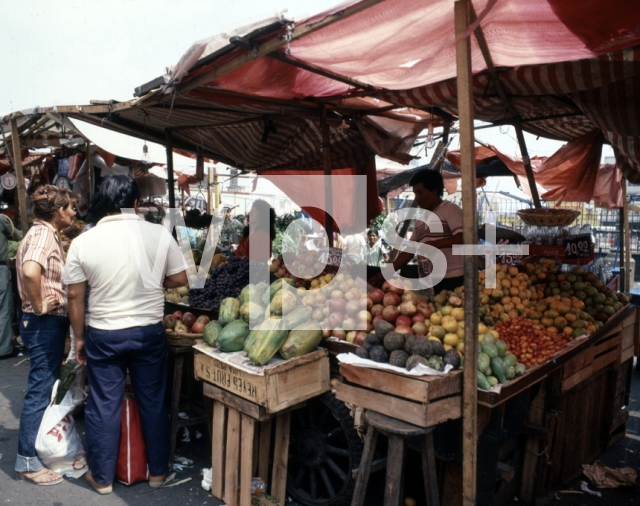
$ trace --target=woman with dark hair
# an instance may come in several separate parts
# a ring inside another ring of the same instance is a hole
[[[272,243],[276,236],[276,231],[275,224],[276,216],[275,212],[267,202],[261,199],[257,199],[253,204],[250,212],[247,217],[248,224],[243,228],[242,237],[235,252],[236,256],[266,262],[271,258],[272,252]]]
[[[162,485],[168,468],[169,448],[169,420],[164,405],[166,382],[166,335],[162,322],[164,314],[164,288],[175,288],[186,284],[185,262],[177,243],[163,226],[147,222],[134,213],[123,213],[121,209],[136,209],[140,191],[134,179],[128,176],[118,175],[104,178],[100,190],[100,206],[107,215],[93,228],[75,239],[70,248],[64,276],[69,292],[69,315],[76,339],[76,360],[87,367],[90,394],[85,412],[88,461],[90,470],[86,475],[87,482],[100,494],[111,493],[117,462],[126,371],[129,371],[140,414],[149,470],[149,485],[154,489]],[[89,321],[85,331],[85,294],[87,287],[91,288],[88,304]]]
[[[378,231],[374,229],[368,229],[367,236],[368,240],[366,257],[367,261],[367,265],[374,267],[381,267],[383,262],[388,262],[389,258],[380,240]]]
[[[31,197],[35,219],[32,227],[26,234],[18,249],[16,260],[18,286],[22,301],[21,337],[29,352],[30,366],[27,392],[24,399],[21,414],[17,456],[15,470],[20,478],[37,485],[52,485],[62,482],[62,476],[46,468],[38,458],[35,448],[35,439],[46,408],[50,401],[51,390],[60,372],[64,349],[64,344],[69,325],[67,309],[67,290],[62,278],[65,257],[59,232],[72,224],[76,214],[74,208],[79,198],[70,191],[45,184],[36,189]]]

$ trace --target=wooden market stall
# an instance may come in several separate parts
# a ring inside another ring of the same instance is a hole
[[[638,113],[622,107],[603,107],[618,87],[631,90],[640,51],[637,38],[625,30],[628,14],[620,2],[595,8],[590,22],[542,1],[534,14],[523,4],[477,4],[478,16],[470,0],[458,0],[453,8],[443,0],[428,4],[363,0],[297,23],[285,18],[234,35],[226,46],[193,49],[201,57],[191,68],[179,68],[168,83],[154,81],[137,89],[138,99],[120,104],[57,108],[60,113],[167,145],[170,193],[173,187],[172,149],[198,150],[205,156],[258,174],[367,174],[371,211],[380,211],[370,159],[376,154],[407,163],[414,138],[429,124],[439,125],[459,119],[465,243],[477,243],[473,119],[515,125],[523,160],[523,173],[540,208],[531,161],[525,146],[522,131],[568,141],[595,130],[614,146],[620,168],[630,180],[639,180],[638,158],[627,116]],[[469,361],[463,371],[439,380],[414,380],[410,401],[383,390],[387,383],[345,368],[345,381],[338,391],[366,405],[374,394],[361,395],[362,389],[412,404],[413,421],[426,425],[462,418],[461,482],[463,504],[489,503],[488,495],[479,496],[496,480],[478,473],[478,450],[495,441],[495,428],[501,426],[506,407],[527,396],[520,411],[530,418],[531,441],[527,441],[528,450],[541,446],[545,415],[525,409],[542,403],[536,390],[560,403],[575,403],[572,392],[586,392],[604,383],[584,378],[589,374],[614,374],[616,364],[628,363],[630,315],[621,313],[612,318],[616,323],[567,350],[563,363],[534,368],[497,397],[485,398],[477,389],[476,363]],[[465,346],[466,354],[474,357],[477,346],[477,259],[471,256],[465,268]],[[568,77],[583,64],[595,69],[596,82],[588,83]],[[618,431],[625,416],[609,419],[603,416],[598,423]],[[428,407],[439,402],[446,406],[445,415],[436,414]],[[622,374],[616,382],[606,382],[607,388],[619,387],[624,381]],[[379,56],[375,70],[364,55]],[[342,59],[325,58],[335,54],[335,47],[341,47]],[[547,476],[567,476],[574,461],[563,471]],[[328,225],[323,211],[313,218]],[[388,385],[403,384],[407,380],[394,378]],[[533,490],[534,483],[526,482],[525,492]],[[538,465],[528,459],[527,470]],[[402,38],[388,37],[401,31]],[[449,494],[444,486],[443,503]],[[558,37],[546,36],[551,29]]]

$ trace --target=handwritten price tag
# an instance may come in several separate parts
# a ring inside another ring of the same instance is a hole
[[[569,259],[586,258],[590,257],[591,251],[591,235],[580,235],[582,236],[577,236],[566,239],[564,243],[565,253],[565,258]]]
[[[514,254],[502,254],[496,256],[496,262],[498,263],[505,264],[509,264],[518,263],[522,260],[523,256],[524,255]]]

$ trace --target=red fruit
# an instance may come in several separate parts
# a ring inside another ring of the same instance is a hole
[[[374,304],[380,304],[382,301],[384,296],[384,292],[383,291],[379,289],[374,289],[369,295]]]
[[[384,310],[384,306],[380,304],[375,304],[371,307],[370,311],[373,317],[375,317],[382,314],[383,310]]]
[[[403,325],[407,326],[411,326],[412,322],[410,317],[405,315],[399,315],[395,321],[396,326]]]
[[[400,303],[400,297],[397,293],[389,292],[384,295],[383,300],[383,306],[387,307],[388,306],[398,306]]]
[[[347,303],[345,307],[346,313],[350,316],[356,316],[361,310],[361,305],[358,301],[352,300],[348,302]]]
[[[202,321],[196,321],[191,328],[191,332],[194,333],[202,333],[206,324]]]
[[[323,338],[326,338],[331,336],[331,330],[329,326],[328,322],[323,322],[320,324],[322,329]]]
[[[382,291],[385,293],[389,292],[391,287],[391,284],[387,281],[385,281],[382,286]]]
[[[370,312],[368,311],[363,310],[363,311],[358,312],[357,317],[358,321],[363,321],[369,323],[372,321],[372,316]]]
[[[390,285],[389,291],[397,294],[400,296],[402,296],[404,292],[404,290],[405,289],[396,287],[397,286]]]
[[[173,315],[169,315],[165,316],[163,321],[164,327],[168,329],[172,329],[175,327],[177,320],[175,316]]]
[[[382,316],[384,319],[390,323],[394,323],[398,317],[399,316],[399,312],[395,306],[393,305],[389,305],[391,306],[386,306],[383,311]]]
[[[412,325],[412,330],[413,330],[415,334],[427,334],[428,330],[427,326],[422,322],[417,322]]]
[[[196,318],[193,314],[189,312],[185,312],[182,318],[183,323],[188,327],[192,327],[195,322],[196,322]]]
[[[362,346],[367,335],[367,333],[362,331],[357,331],[353,343],[359,346]]]
[[[366,309],[369,310],[370,310],[373,305],[373,300],[369,297],[367,297],[366,302]]]
[[[402,301],[406,301],[408,300],[412,301],[417,304],[418,302],[418,296],[413,292],[409,291],[405,291],[402,295]]]
[[[174,317],[178,320],[182,321],[183,317],[183,315],[182,311],[175,311],[173,314]]]
[[[199,322],[203,322],[205,326],[210,322],[210,318],[209,317],[205,315],[202,315],[197,318],[196,323]]]
[[[414,332],[412,328],[406,325],[399,325],[401,326],[396,326],[395,331],[396,332],[403,334],[414,334]]]
[[[412,323],[423,322],[424,322],[426,318],[425,317],[424,315],[420,313],[415,313],[417,314],[413,315],[411,319]]]
[[[342,325],[341,324],[344,319],[345,314],[338,312],[334,312],[336,313],[331,313],[329,317],[329,323],[332,329],[333,328],[337,328]]]
[[[344,312],[346,304],[347,303],[345,299],[341,298],[331,298],[328,303],[331,313],[337,312]]]
[[[384,320],[383,316],[381,315],[377,315],[379,316],[375,316],[371,323],[374,328],[377,323],[379,321]]]
[[[413,316],[417,311],[417,309],[413,301],[407,300],[401,303],[398,308],[401,314],[409,316]]]
[[[333,330],[331,334],[334,338],[335,337],[340,340],[345,340],[346,338],[346,333],[343,329],[339,328],[337,328]]]

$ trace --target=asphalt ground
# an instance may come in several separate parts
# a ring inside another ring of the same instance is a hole
[[[14,466],[16,454],[20,412],[26,388],[29,364],[23,357],[0,360],[0,504],[11,504],[29,506],[84,506],[95,503],[106,506],[195,505],[219,505],[224,504],[201,487],[201,469],[211,466],[210,443],[206,435],[196,440],[194,427],[190,432],[191,442],[179,442],[175,454],[193,460],[193,465],[176,472],[174,483],[191,477],[191,481],[167,488],[151,491],[146,482],[127,486],[115,482],[113,493],[101,497],[83,479],[66,479],[63,483],[49,487],[35,486],[15,478]],[[640,487],[629,487],[599,490],[589,483],[589,489],[602,493],[600,497],[590,495],[581,491],[581,481],[589,481],[582,475],[571,482],[536,500],[536,506],[566,505],[571,506],[615,506],[640,505]],[[640,373],[634,367],[629,409],[630,415],[627,425],[627,437],[621,440],[599,459],[606,465],[613,468],[629,466],[640,473]],[[377,493],[368,493],[367,505],[382,504],[384,472],[378,472],[370,481],[370,486]],[[76,426],[84,439],[84,421],[81,413],[76,419]],[[520,504],[514,497],[513,505]],[[204,435],[206,427],[199,428]]]

